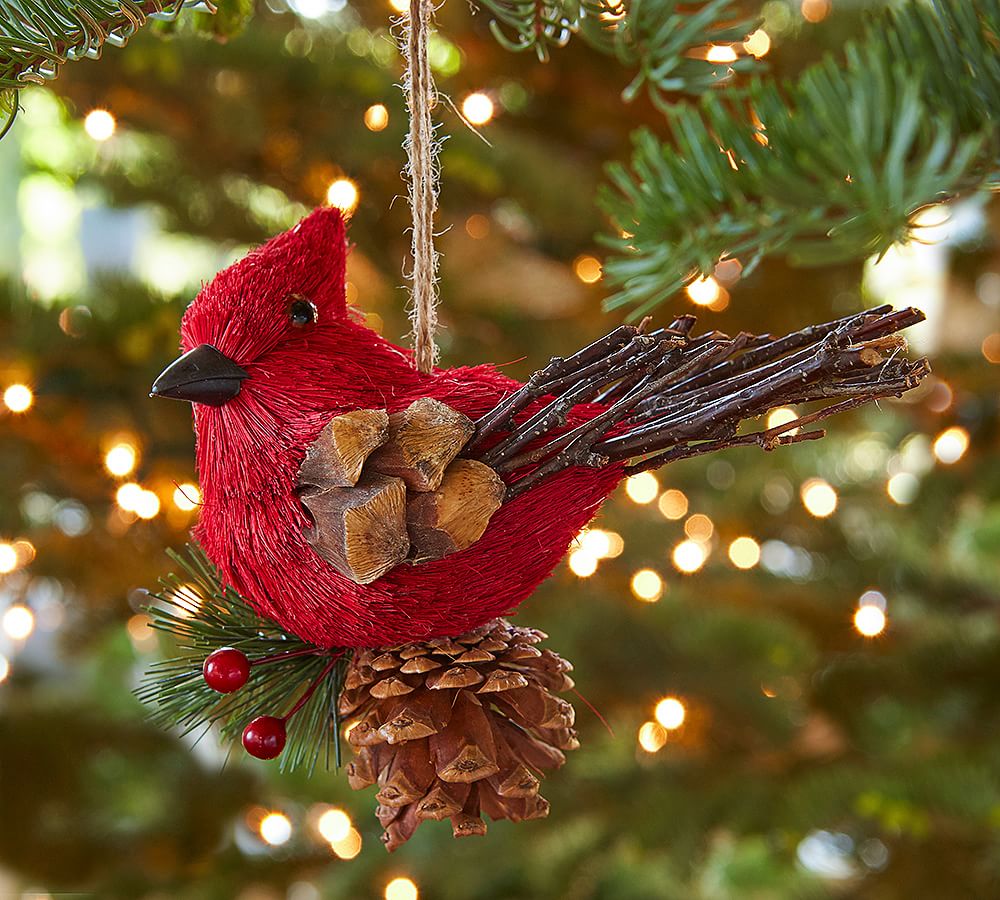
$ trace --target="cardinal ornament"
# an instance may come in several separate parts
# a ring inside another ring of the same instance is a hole
[[[457,835],[485,831],[481,815],[519,820],[543,816],[549,807],[538,796],[540,777],[576,745],[572,709],[557,693],[571,688],[568,663],[538,645],[544,636],[503,620],[546,578],[618,483],[629,474],[702,453],[748,443],[766,449],[823,435],[807,426],[835,411],[913,388],[929,369],[925,360],[908,361],[898,330],[922,319],[918,311],[881,308],[784,336],[693,334],[694,318],[682,315],[659,329],[623,326],[569,357],[555,359],[521,385],[489,365],[416,371],[411,354],[369,330],[345,303],[346,233],[340,211],[324,207],[217,276],[189,306],[180,329],[183,355],[156,379],[151,394],[193,403],[202,504],[195,536],[226,590],[298,648],[253,659],[250,639],[239,648],[218,646],[203,667],[209,684],[233,699],[257,677],[306,659],[313,668],[298,700],[245,723],[244,745],[267,759],[283,752],[287,724],[324,689],[331,695],[324,727],[337,728],[340,714],[355,721],[348,740],[359,755],[348,773],[354,787],[378,784],[379,814],[390,849],[406,840],[423,819],[450,818]],[[741,423],[784,403],[826,402],[827,406],[790,423],[764,431],[741,431]]]

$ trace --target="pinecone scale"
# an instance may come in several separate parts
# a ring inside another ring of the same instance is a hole
[[[377,816],[384,829],[383,840],[390,851],[406,842],[422,821],[450,819],[455,837],[486,833],[484,817],[522,821],[547,816],[550,804],[539,794],[541,776],[565,763],[565,751],[577,748],[573,706],[555,694],[572,688],[571,665],[553,652],[536,646],[547,637],[542,632],[496,620],[455,639],[438,639],[386,649],[362,651],[353,658],[340,699],[340,713],[351,720],[347,738],[356,756],[348,767],[349,782],[355,790],[377,785]]]

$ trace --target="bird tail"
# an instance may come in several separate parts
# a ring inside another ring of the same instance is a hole
[[[634,474],[682,459],[735,446],[756,445],[764,449],[824,437],[825,431],[808,427],[834,414],[885,397],[898,396],[915,387],[931,370],[927,359],[908,360],[905,340],[898,332],[925,319],[919,309],[883,306],[780,337],[742,332],[732,337],[717,331],[693,337],[694,316],[678,316],[668,327],[647,333],[644,326],[621,326],[568,358],[555,358],[477,422],[475,433],[462,454],[480,459],[509,479],[508,500],[559,471],[572,466],[600,467],[622,463],[625,474]],[[815,402],[826,405],[764,430],[741,431],[741,424],[775,407]],[[583,423],[567,426],[580,404],[596,404]]]

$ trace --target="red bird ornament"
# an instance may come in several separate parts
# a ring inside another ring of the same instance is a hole
[[[547,577],[617,484],[628,474],[707,451],[744,444],[772,447],[822,435],[805,426],[840,409],[881,396],[900,395],[929,371],[925,360],[907,361],[897,330],[922,319],[918,311],[884,307],[776,339],[768,335],[690,335],[693,318],[683,315],[658,332],[624,326],[572,357],[554,360],[524,385],[485,365],[416,371],[411,354],[366,328],[345,304],[346,232],[340,211],[323,207],[218,275],[188,307],[181,328],[183,355],[157,378],[151,394],[193,402],[202,503],[196,536],[227,584],[248,599],[259,613],[318,647],[382,647],[461,634],[512,611]],[[462,457],[482,460],[502,476],[508,495],[471,546],[440,559],[403,561],[369,583],[359,584],[316,548],[315,534],[324,527],[303,492],[302,465],[331,420],[363,409],[398,415],[429,398],[469,418],[471,439],[457,449]],[[785,426],[756,433],[739,433],[740,422],[780,404],[833,400],[833,404]]]

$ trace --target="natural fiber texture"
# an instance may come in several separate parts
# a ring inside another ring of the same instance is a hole
[[[196,537],[227,583],[253,604],[259,613],[320,647],[372,647],[461,633],[516,608],[560,562],[568,546],[621,479],[621,468],[568,470],[498,510],[478,543],[443,560],[400,566],[371,584],[360,587],[338,573],[312,550],[304,536],[310,524],[294,488],[305,452],[332,417],[356,409],[403,410],[418,398],[433,397],[476,420],[519,385],[490,366],[436,370],[427,376],[414,369],[411,355],[351,319],[345,305],[346,237],[342,218],[334,208],[323,208],[216,277],[189,307],[182,326],[183,350],[208,342],[250,373],[238,396],[220,408],[195,404],[198,468],[204,498]],[[318,321],[307,329],[293,327],[287,313],[290,294],[304,294],[318,307]],[[581,423],[601,408],[590,404],[572,410],[569,425]]]
[[[347,769],[354,790],[379,785],[377,816],[385,829],[382,840],[390,851],[405,843],[423,821],[450,818],[455,837],[486,833],[486,823],[480,816],[517,821],[546,817],[550,805],[539,793],[540,775],[563,764],[565,751],[577,748],[573,706],[554,695],[574,687],[567,673],[573,667],[551,651],[536,647],[547,635],[498,620],[457,638],[407,644],[390,650],[368,650],[357,655],[348,670],[340,700],[341,715],[354,717],[348,740],[358,757]]]
[[[404,145],[407,155],[406,173],[409,184],[409,202],[412,214],[412,247],[413,267],[411,277],[413,335],[416,365],[421,373],[430,374],[437,360],[437,350],[434,339],[437,326],[437,279],[438,255],[434,245],[434,223],[438,194],[437,146],[432,119],[432,110],[436,103],[436,93],[428,56],[429,39],[433,16],[433,0],[410,0],[409,15],[404,17],[406,70],[404,87],[410,120],[409,133]]]

